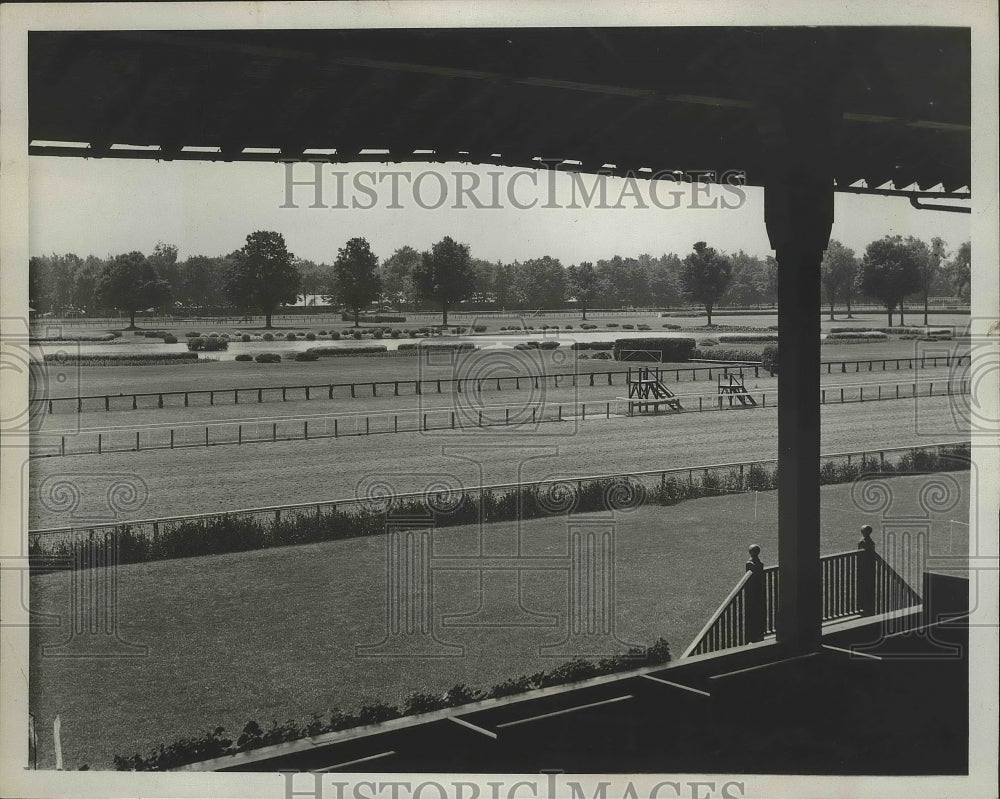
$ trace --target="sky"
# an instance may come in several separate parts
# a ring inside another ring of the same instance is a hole
[[[598,178],[493,167],[460,165],[323,165],[318,177],[312,164],[226,163],[36,157],[30,158],[30,254],[69,253],[104,256],[134,250],[150,253],[158,240],[178,247],[180,259],[196,254],[221,255],[239,248],[252,230],[276,230],[284,234],[288,248],[298,257],[330,264],[349,237],[364,236],[382,259],[404,244],[422,250],[447,235],[470,245],[473,257],[507,262],[550,255],[566,265],[620,255],[686,253],[700,239],[725,252],[743,251],[760,256],[772,255],[763,222],[763,190],[717,186],[694,194],[690,185],[605,178],[603,208]],[[970,237],[969,215],[913,209],[906,199],[837,194],[833,236],[860,254],[868,243],[887,234],[943,237],[950,252]]]

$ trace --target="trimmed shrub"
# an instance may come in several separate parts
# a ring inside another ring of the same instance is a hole
[[[631,324],[622,324],[621,327],[626,330],[633,330],[635,329],[635,325]]]
[[[341,339],[341,335],[340,333],[335,331],[331,331],[329,335],[330,336],[330,340],[332,340],[336,341]]]
[[[477,349],[477,345],[471,342],[455,342],[429,343],[405,342],[397,346],[397,351],[402,352],[421,350],[422,351],[431,350],[440,351],[473,350]]]
[[[299,352],[294,355],[294,361],[315,361],[319,359],[319,355],[315,353],[308,351],[303,352]]]
[[[638,324],[636,327],[638,330],[647,331],[651,329],[650,325],[646,324]]]
[[[287,332],[285,335],[285,339],[289,341],[293,341],[297,340],[297,334],[294,332]]]
[[[733,344],[750,343],[769,343],[778,341],[778,334],[774,333],[723,333],[716,336],[719,343],[729,343]]]
[[[662,329],[674,330],[681,329],[681,325],[670,323],[666,323],[662,325]]]
[[[196,337],[202,335],[198,332],[192,331],[186,333],[185,336],[189,338]]]
[[[305,336],[305,339],[309,341],[315,341],[317,337],[315,333],[311,332],[307,332]]]
[[[247,343],[251,341],[251,337],[249,334],[243,333],[240,338],[242,342]]]
[[[614,360],[621,360],[623,356],[623,350],[644,350],[649,352],[629,352],[627,356],[629,360],[645,361],[678,362],[684,362],[688,361],[695,348],[695,340],[691,338],[652,337],[652,338],[617,339],[614,343]]]
[[[275,353],[260,353],[253,359],[258,363],[279,363],[281,359],[280,355]]]
[[[198,337],[189,340],[187,344],[189,351],[205,351],[207,352],[228,350],[228,340],[219,338],[208,338]]]
[[[612,350],[614,346],[614,342],[574,342],[570,347],[570,349],[577,350]]]
[[[166,344],[174,344],[178,343],[177,337],[171,334],[167,334],[163,336],[163,342]]]
[[[253,361],[253,356],[246,353],[235,356],[235,361]]]
[[[209,338],[217,338],[221,335],[217,332],[210,332],[208,335]]]
[[[849,333],[829,333],[823,341],[830,344],[845,343],[858,343],[887,341],[889,336],[885,333],[872,331],[864,333],[857,332]]]
[[[779,370],[779,350],[777,345],[769,345],[763,349],[761,356],[762,366],[772,375],[777,374]]]
[[[539,348],[543,350],[554,350],[560,346],[560,342],[551,340],[547,340],[539,343]]]
[[[619,327],[619,323],[607,323],[606,327],[611,328],[615,328]]]
[[[697,348],[692,355],[692,359],[707,359],[721,361],[747,361],[756,363],[761,361],[761,356],[758,352],[751,350],[720,348],[712,348],[710,352],[702,352]]]
[[[315,353],[319,357],[331,357],[350,356],[383,353],[387,352],[387,347],[383,345],[370,345],[372,346],[353,347],[349,348],[345,347],[316,347],[310,348],[307,352]]]
[[[270,332],[266,332],[261,336],[264,341],[270,342],[274,341],[274,334]]]
[[[487,325],[473,325],[473,332],[481,333],[487,330]]]

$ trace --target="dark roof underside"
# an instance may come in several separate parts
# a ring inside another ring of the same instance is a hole
[[[839,187],[865,180],[868,187],[884,186],[955,189],[970,186],[970,36],[967,28],[810,28],[698,28],[75,32],[32,32],[29,41],[29,135],[32,153],[71,154],[41,142],[87,143],[72,155],[223,160],[274,160],[299,157],[311,149],[336,150],[313,157],[337,161],[457,161],[532,166],[535,158],[564,159],[581,171],[743,170],[749,184],[760,185],[764,172],[753,109],[760,96],[794,90],[820,57],[838,86],[844,116],[834,163]],[[158,150],[122,151],[120,145],[157,146]],[[245,153],[244,148],[275,148],[281,152]],[[184,147],[219,148],[218,152],[192,152]]]

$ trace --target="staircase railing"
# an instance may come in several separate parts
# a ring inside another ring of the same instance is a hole
[[[919,605],[922,601],[918,593],[869,545],[865,548],[826,555],[821,558],[822,600],[822,619],[824,623],[851,617],[883,614]],[[744,645],[762,640],[776,631],[780,571],[778,566],[765,567],[758,559],[759,547],[754,546],[744,575],[685,651],[684,656],[699,655]]]

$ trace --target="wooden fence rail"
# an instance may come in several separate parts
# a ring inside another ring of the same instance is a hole
[[[229,445],[452,430],[460,432],[498,427],[517,427],[526,432],[541,424],[556,423],[580,423],[628,415],[629,400],[623,398],[607,401],[575,402],[554,402],[542,400],[532,406],[470,405],[455,403],[440,407],[424,407],[369,413],[318,415],[278,420],[262,417],[260,421],[219,421],[198,424],[152,425],[139,428],[84,430],[68,435],[38,431],[33,436],[31,458]],[[820,404],[826,405],[958,395],[967,395],[970,389],[969,380],[929,381],[883,386],[857,385],[820,390]],[[745,396],[753,399],[756,405],[743,405],[732,395],[680,393],[673,396],[680,404],[679,409],[660,412],[661,416],[679,413],[733,411],[751,411],[757,408],[778,408],[780,397],[777,392],[749,391]]]
[[[547,388],[585,388],[624,385],[628,371],[616,371],[477,378],[439,378],[412,380],[392,380],[240,387],[212,389],[178,390],[36,398],[28,403],[33,415],[71,412],[143,410],[196,405],[255,403],[413,395],[521,390]],[[826,373],[854,373],[922,368],[957,367],[969,362],[969,355],[949,356],[825,362]],[[721,363],[715,366],[677,367],[660,369],[664,379],[673,378],[674,382],[706,380],[713,381],[719,375],[739,374],[748,376],[751,368],[756,379],[768,373],[760,366],[735,366]]]

